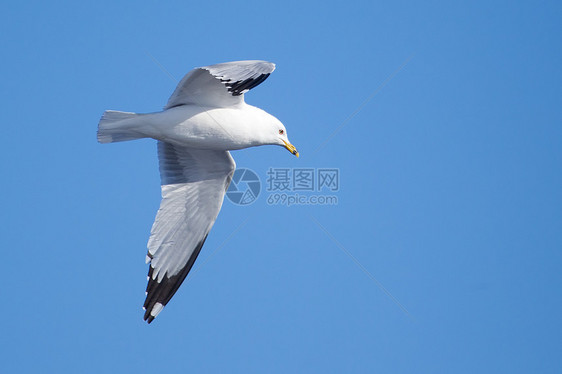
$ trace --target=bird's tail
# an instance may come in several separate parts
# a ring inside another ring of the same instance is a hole
[[[146,137],[135,130],[137,121],[135,120],[143,114],[107,110],[109,111],[105,111],[98,125],[97,140],[101,143],[108,143],[125,141],[138,139]]]

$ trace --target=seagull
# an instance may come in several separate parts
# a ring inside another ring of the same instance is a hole
[[[229,62],[196,68],[184,76],[169,99],[163,111],[143,114],[106,110],[98,125],[97,140],[101,143],[111,143],[146,138],[157,140],[162,200],[152,227],[147,246],[146,264],[150,264],[144,306],[144,320],[150,324],[172,298],[190,271],[220,211],[226,191],[231,181],[236,165],[229,151],[264,145],[280,145],[298,157],[299,153],[289,141],[285,127],[277,118],[258,108],[245,103],[244,94],[264,81],[275,70],[275,64],[264,61],[253,60]]]

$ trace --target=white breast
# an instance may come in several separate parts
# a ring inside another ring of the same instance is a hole
[[[266,130],[260,123],[264,123],[271,116],[262,110],[246,104],[223,108],[206,108],[195,105],[184,105],[172,108],[164,111],[143,116],[143,125],[140,129],[147,136],[174,144],[201,149],[233,150],[245,148],[262,144],[260,141],[262,137],[260,133]]]

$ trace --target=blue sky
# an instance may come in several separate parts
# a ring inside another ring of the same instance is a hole
[[[106,373],[125,372],[251,372],[391,373],[561,372],[561,347],[562,185],[561,5],[557,2],[369,2],[180,2],[99,2],[84,4],[72,2],[10,2],[0,11],[2,132],[3,282],[0,293],[4,306],[0,334],[2,367],[8,372]],[[160,111],[183,74],[196,66],[241,59],[263,59],[277,63],[277,70],[245,99],[280,118],[302,156],[298,159],[279,147],[263,147],[233,152],[238,166],[253,169],[265,183],[267,168],[336,168],[341,174],[337,205],[269,206],[266,191],[249,207],[226,202],[195,266],[196,271],[151,326],[141,320],[147,268],[144,262],[146,243],[160,197],[155,141],[147,140],[107,145],[96,144],[96,124],[105,109],[141,112]],[[153,57],[175,78],[170,79]],[[317,150],[337,128],[337,134]]]

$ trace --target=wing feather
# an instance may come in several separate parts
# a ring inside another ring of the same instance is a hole
[[[150,264],[148,275],[147,296],[144,304],[145,312],[144,318],[149,324],[170,300],[190,271],[221,208],[225,192],[236,166],[228,151],[198,150],[185,148],[160,141],[158,145],[158,151],[162,184],[162,201],[152,228],[148,246],[147,260]]]
[[[177,106],[189,104],[193,104],[205,107],[221,107],[238,105],[244,101],[243,94],[263,82],[275,69],[275,65],[270,62],[254,60],[240,61],[223,63],[202,67],[194,69],[184,76],[170,98],[165,108],[168,109]]]

